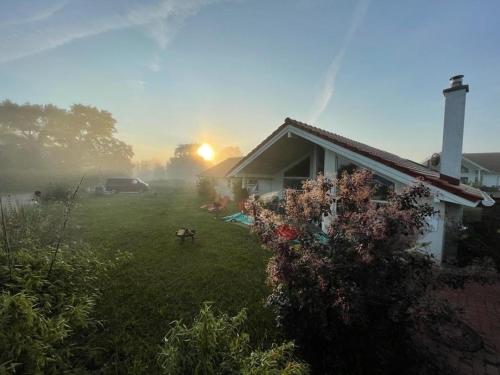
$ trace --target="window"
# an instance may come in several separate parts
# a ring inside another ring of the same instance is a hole
[[[287,177],[304,177],[308,178],[309,177],[310,165],[310,159],[309,157],[294,165],[290,168],[284,172],[284,176]]]
[[[256,179],[248,179],[246,183],[246,188],[249,194],[250,193],[254,193],[258,191],[258,180]]]
[[[373,200],[380,201],[386,201],[388,198],[390,191],[394,191],[394,183],[378,175],[374,174],[373,176],[374,188],[375,192],[374,190]]]
[[[469,171],[469,169],[467,167],[461,166],[461,172],[464,173],[468,173]]]
[[[468,184],[469,180],[468,181],[468,177],[461,177],[460,180],[462,183],[467,184]]]

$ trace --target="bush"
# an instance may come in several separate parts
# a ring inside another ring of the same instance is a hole
[[[15,260],[15,267],[10,278],[7,258],[5,252],[0,255],[0,280],[2,284],[0,298],[0,362],[16,368],[14,373],[61,373],[67,370],[82,367],[96,349],[87,344],[85,338],[101,325],[93,316],[94,306],[100,295],[100,286],[102,281],[112,264],[101,262],[90,248],[83,247],[78,249],[63,249],[55,263],[50,278],[47,274],[51,260],[49,249],[21,249],[12,254]]]
[[[268,351],[252,350],[249,344],[249,334],[242,332],[242,327],[246,319],[246,313],[244,309],[234,317],[230,317],[224,314],[216,316],[209,305],[205,304],[191,327],[187,327],[179,321],[173,322],[173,326],[165,337],[161,352],[159,356],[159,362],[164,374],[172,375],[179,374],[244,374],[248,375],[267,374],[299,375],[308,373],[308,367],[303,363],[293,359],[294,344],[290,343],[274,346]]]
[[[203,199],[205,201],[212,201],[216,198],[216,193],[214,183],[210,178],[206,177],[203,177],[198,180],[197,187],[197,189],[199,197]]]
[[[72,193],[72,189],[68,185],[60,183],[53,183],[48,185],[42,190],[41,195],[42,201],[47,202],[68,202],[71,198]]]
[[[417,237],[425,230],[426,218],[434,213],[432,207],[424,202],[430,193],[422,184],[413,186],[400,194],[391,193],[387,204],[382,205],[371,202],[374,190],[371,172],[359,170],[345,174],[337,181],[331,181],[320,175],[316,180],[304,182],[302,191],[289,190],[285,192],[282,214],[265,210],[257,201],[249,201],[247,209],[256,216],[254,229],[264,243],[274,254],[268,265],[268,280],[273,289],[267,303],[276,313],[278,326],[282,326],[288,337],[295,340],[307,360],[318,373],[380,374],[411,373],[410,368],[420,374],[421,356],[413,339],[421,321],[431,317],[422,300],[427,299],[434,284],[433,263],[430,257],[415,250]],[[331,214],[332,204],[337,204],[337,213],[328,228],[325,240],[321,241],[314,235],[311,224],[317,224]],[[298,235],[293,242],[280,237],[278,229],[283,226],[291,229]],[[336,187],[336,198],[330,193]]]
[[[45,217],[52,215],[38,207],[5,214],[1,224],[0,247],[0,373],[59,374],[69,372],[74,373],[84,369],[92,362],[93,355],[98,349],[91,345],[91,336],[102,324],[93,316],[95,305],[101,294],[101,288],[110,269],[121,263],[121,255],[111,261],[103,261],[97,255],[96,251],[83,243],[73,241],[70,245],[61,243],[56,254],[54,243],[56,231],[52,230],[51,235],[43,236],[47,223],[61,221]]]
[[[478,223],[470,223],[467,227],[458,237],[457,246],[457,261],[460,266],[467,266],[486,258],[492,259],[497,270],[500,270],[500,254],[497,245],[500,239],[500,229],[497,229],[500,225],[498,217],[496,220],[489,220],[488,222],[482,221]],[[496,232],[487,226],[495,226]]]
[[[233,193],[234,201],[239,203],[247,199],[248,199],[249,195],[247,189],[242,187],[242,179],[240,178],[234,178],[231,182],[232,191]]]

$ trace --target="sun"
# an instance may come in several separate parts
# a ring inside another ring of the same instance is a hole
[[[209,161],[213,160],[214,155],[214,151],[212,147],[209,144],[205,143],[204,142],[197,150],[197,154],[203,158],[204,160]]]

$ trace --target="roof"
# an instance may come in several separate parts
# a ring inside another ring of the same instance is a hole
[[[218,178],[225,177],[232,168],[243,158],[241,157],[230,157],[215,165],[201,172],[199,176],[203,177],[207,177]]]
[[[407,159],[402,158],[396,155],[370,146],[327,131],[290,118],[286,118],[284,123],[249,153],[231,168],[227,173],[231,173],[234,169],[254,154],[277,134],[289,125],[301,130],[362,155],[401,172],[416,178],[420,178],[432,185],[473,202],[482,201],[485,197],[484,193],[480,190],[464,184],[456,185],[452,184],[441,178],[439,172],[434,171],[423,165]]]
[[[500,174],[500,152],[492,152],[488,153],[464,153],[463,156],[469,160],[493,172],[496,172]]]

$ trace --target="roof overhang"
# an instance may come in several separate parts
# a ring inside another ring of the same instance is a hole
[[[326,149],[334,152],[353,161],[357,164],[405,185],[410,185],[422,182],[426,184],[437,199],[448,202],[469,207],[476,207],[481,204],[489,206],[495,203],[493,199],[483,192],[481,192],[481,197],[475,195],[471,193],[461,192],[463,194],[456,194],[439,186],[445,182],[439,181],[435,181],[429,178],[420,179],[421,176],[413,175],[400,170],[396,166],[391,166],[342,146],[298,127],[290,123],[286,122],[274,132],[230,170],[227,175],[229,177],[237,177],[240,172],[280,139],[285,136],[295,135],[301,137]],[[452,187],[447,187],[450,189],[457,189]]]

